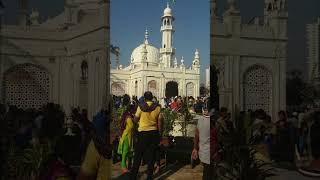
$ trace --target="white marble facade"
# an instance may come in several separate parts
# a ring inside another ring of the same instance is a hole
[[[14,105],[24,108],[34,107],[38,108],[43,104],[50,102],[61,104],[66,112],[70,112],[71,107],[87,108],[91,117],[95,113],[105,105],[109,98],[108,94],[109,90],[109,41],[109,0],[65,0],[64,11],[56,17],[50,18],[43,22],[39,22],[39,13],[34,9],[31,14],[27,14],[27,1],[23,0],[19,0],[20,4],[18,24],[14,25],[7,25],[3,24],[1,30],[1,48],[0,71],[1,99],[2,103]]]
[[[286,0],[265,0],[264,18],[257,17],[248,23],[243,23],[240,12],[237,8],[235,0],[229,0],[229,9],[220,17],[216,15],[216,0],[211,0],[211,62],[215,65],[218,70],[219,103],[220,107],[226,107],[235,113],[236,106],[245,111],[250,110],[263,109],[276,120],[278,111],[286,109],[286,70],[287,48],[287,30],[288,14],[286,9],[287,5]]]
[[[160,30],[162,34],[161,48],[158,48],[152,45],[149,41],[149,35],[147,29],[146,31],[143,43],[133,50],[130,63],[127,67],[120,66],[115,69],[111,69],[111,79],[110,84],[111,90],[111,94],[116,95],[120,95],[127,94],[131,96],[142,96],[145,91],[151,91],[158,98],[175,95],[198,97],[200,93],[200,59],[199,52],[196,48],[192,64],[188,69],[184,63],[184,59],[183,57],[178,61],[175,55],[176,50],[173,46],[173,36],[175,31],[174,26],[174,18],[172,10],[168,5],[165,9],[162,17],[161,18],[161,26]],[[172,92],[166,94],[166,90]]]

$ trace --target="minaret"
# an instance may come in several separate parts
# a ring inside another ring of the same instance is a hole
[[[233,34],[233,36],[235,36],[239,37],[241,33],[241,19],[240,12],[237,7],[237,1],[235,0],[228,0],[229,7],[227,11],[223,14],[223,21],[226,25],[227,23],[227,29],[228,33]]]
[[[28,0],[20,0],[18,1],[19,5],[18,3],[19,8],[18,6],[19,11],[18,14],[19,14],[18,17],[18,25],[25,26],[27,25],[28,21]]]
[[[178,62],[176,57],[175,56],[174,63],[174,68],[177,68],[178,66]]]
[[[33,8],[30,16],[30,19],[31,25],[39,25],[39,16],[40,18],[39,13],[37,10],[34,9]]]
[[[288,12],[287,9],[287,1],[285,0],[265,0],[265,4],[264,15],[265,19],[264,20],[264,24],[268,25],[273,28],[277,36],[282,36],[286,37],[287,35]]]
[[[141,61],[142,63],[146,63],[147,61],[147,56],[148,52],[147,50],[147,46],[149,42],[148,41],[148,34],[149,36],[147,28],[145,32],[145,37],[142,51],[141,52],[142,56],[140,57],[142,57]]]
[[[146,27],[145,34],[145,38],[144,42],[145,44],[149,44],[148,40],[149,36],[148,29]]]
[[[192,65],[192,69],[197,70],[201,69],[200,68],[200,58],[198,49],[196,49],[194,59]]]
[[[184,57],[182,56],[180,67],[182,69],[186,68],[185,67],[184,62]]]
[[[162,57],[163,62],[165,67],[171,67],[172,65],[173,58],[175,53],[175,49],[173,47],[173,32],[174,34],[173,22],[175,19],[172,14],[172,11],[170,7],[168,2],[167,6],[164,11],[164,15],[161,18],[162,24],[161,28],[162,36],[162,44],[160,49],[160,53]]]

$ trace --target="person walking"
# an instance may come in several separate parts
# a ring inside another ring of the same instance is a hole
[[[199,158],[203,165],[203,180],[211,180],[209,179],[213,177],[213,166],[210,162],[211,158],[210,157],[210,143],[214,144],[214,142],[211,142],[210,138],[211,134],[215,134],[217,132],[212,132],[212,129],[210,129],[210,123],[211,125],[210,119],[209,112],[207,107],[203,107],[203,116],[198,119],[198,122],[195,134],[194,143],[194,148],[192,152],[192,158],[193,160],[197,160]]]
[[[133,126],[134,128],[132,110],[134,109],[133,105],[130,105],[130,98],[128,95],[124,95],[123,100],[123,106],[127,108],[126,109],[125,111],[122,115],[120,129],[120,140],[118,148],[118,152],[121,156],[121,167],[124,174],[130,171],[127,169],[129,168],[131,160],[131,153],[133,142],[132,144],[133,138],[132,139],[133,133]],[[127,162],[128,160],[128,164],[127,166]]]
[[[131,172],[131,179],[136,180],[141,162],[142,158],[145,157],[146,162],[148,166],[147,171],[147,179],[150,180],[153,178],[153,174],[155,161],[155,154],[159,144],[160,144],[160,134],[162,130],[162,120],[160,112],[161,108],[159,104],[152,102],[153,95],[150,91],[144,92],[144,101],[140,103],[135,114],[135,121],[139,123],[138,129],[137,140],[134,150],[134,159],[133,166]]]

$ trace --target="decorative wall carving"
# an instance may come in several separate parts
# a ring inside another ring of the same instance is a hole
[[[25,109],[30,108],[41,108],[45,104],[49,102],[50,78],[49,73],[42,69],[34,65],[30,64],[24,64],[22,65],[17,65],[7,71],[4,76],[4,94],[5,102],[11,105],[16,105],[17,107]]]
[[[256,65],[252,67],[248,69],[248,70],[244,75],[244,81],[243,85],[244,91],[243,89],[244,95],[244,107],[246,111],[250,109],[253,110],[261,109],[265,110],[265,112],[269,113],[271,112],[272,100],[272,78],[271,73],[261,66]]]

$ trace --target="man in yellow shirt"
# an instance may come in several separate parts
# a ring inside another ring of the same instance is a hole
[[[131,179],[136,180],[139,170],[142,158],[144,156],[148,166],[147,171],[147,180],[151,180],[153,175],[155,160],[155,155],[157,148],[160,143],[160,136],[162,129],[162,121],[160,116],[161,107],[158,103],[152,102],[153,96],[151,92],[148,91],[144,93],[144,102],[140,103],[135,114],[135,121],[139,122],[138,132],[138,136],[134,151],[134,160],[132,169],[131,173]]]

